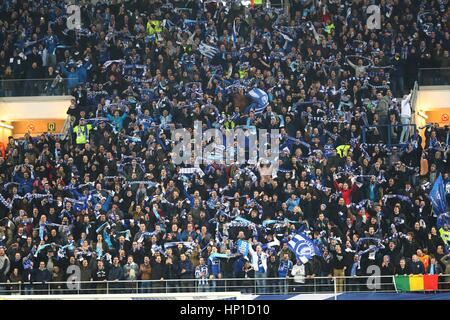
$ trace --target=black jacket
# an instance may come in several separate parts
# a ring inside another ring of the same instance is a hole
[[[406,264],[404,268],[402,268],[398,265],[395,269],[395,274],[398,275],[407,275],[411,274],[411,271],[409,267]]]
[[[96,281],[103,281],[108,279],[108,273],[106,269],[101,269],[103,270],[97,269],[93,274],[93,280]]]
[[[416,274],[424,274],[425,272],[423,263],[421,261],[417,261],[415,262],[411,262],[411,273]]]
[[[160,263],[156,263],[152,264],[151,279],[152,280],[159,280],[164,277],[165,273],[165,266],[162,262]]]
[[[116,266],[112,265],[109,270],[108,276],[108,280],[112,281],[113,280],[122,280],[124,275],[122,267],[120,265]]]
[[[32,278],[33,282],[37,282],[42,283],[49,282],[51,279],[51,275],[48,269],[40,270],[41,269],[38,269],[34,270]]]
[[[339,254],[335,253],[333,257],[332,264],[333,269],[343,269],[346,265],[346,261],[344,253]]]
[[[178,277],[178,268],[176,263],[172,263],[174,264],[167,264],[165,265],[164,278],[167,279],[177,279]]]

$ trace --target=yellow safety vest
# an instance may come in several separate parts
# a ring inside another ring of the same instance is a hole
[[[239,70],[239,73],[240,79],[246,78],[248,75],[248,70]]]
[[[84,126],[80,126],[78,125],[74,127],[73,131],[76,135],[76,144],[84,144],[88,142],[89,137],[89,133],[92,128],[92,124],[88,124]]]
[[[445,243],[449,243],[450,241],[450,231],[446,231],[442,228],[440,228],[439,233],[440,231],[440,235],[442,239]]]
[[[236,122],[227,120],[224,122],[224,126],[226,130],[233,129],[235,127],[235,123]]]
[[[350,148],[352,146],[348,145],[341,145],[336,148],[336,150],[337,154],[342,158],[347,156]]]
[[[149,35],[153,35],[161,32],[162,30],[161,26],[161,22],[157,20],[149,20],[147,23],[147,32]]]
[[[330,24],[325,27],[325,31],[329,34],[331,33],[334,28],[335,30],[335,25],[332,23]]]
[[[263,4],[263,1],[261,0],[254,0],[253,4],[254,2],[254,6],[261,5]]]

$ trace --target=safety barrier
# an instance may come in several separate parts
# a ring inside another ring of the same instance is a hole
[[[67,78],[63,78],[59,76],[55,78],[27,79],[4,79],[0,80],[0,97],[9,97],[32,96],[51,96],[66,95],[71,93],[67,85]]]
[[[373,144],[386,145],[387,147],[402,146],[406,145],[408,141],[416,141],[418,133],[416,124],[399,124],[401,123],[393,125],[378,125],[362,126],[362,143],[366,144]],[[402,138],[402,131],[405,130],[404,136]],[[376,140],[372,140],[373,137]],[[382,143],[379,142],[381,139]]]
[[[419,86],[441,86],[450,85],[450,68],[419,68],[418,78]]]
[[[169,296],[175,296],[179,294],[191,296],[195,294],[228,293],[223,296],[229,297],[230,293],[234,294],[238,292],[245,295],[279,295],[302,294],[332,294],[336,296],[342,293],[400,293],[405,290],[398,287],[395,280],[395,276],[341,276],[316,277],[276,278],[237,278],[215,279],[181,279],[118,281],[74,281],[38,283],[28,283],[16,282],[0,283],[0,297],[12,295],[124,295],[147,294]],[[439,275],[436,288],[418,290],[411,287],[411,291],[431,293],[450,292],[450,275]]]

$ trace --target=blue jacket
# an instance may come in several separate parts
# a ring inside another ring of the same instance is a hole
[[[48,54],[55,54],[56,49],[58,44],[58,39],[56,35],[50,35],[52,36],[47,36],[44,41],[45,46],[47,49]]]
[[[243,268],[245,263],[245,259],[242,257],[240,257],[240,258],[236,260],[233,266],[234,276],[238,278],[243,278],[244,276]]]
[[[424,266],[422,262],[420,260],[416,262],[411,262],[411,272],[414,274],[424,274],[425,272]]]
[[[61,65],[60,69],[64,76],[67,77],[67,85],[69,89],[73,89],[75,87],[80,84],[83,84],[87,82],[87,70],[91,67],[91,63],[86,61],[83,65],[76,67],[75,71],[71,72],[73,71],[68,70],[65,66]]]
[[[209,273],[213,275],[214,275],[215,278],[217,278],[219,273],[221,272],[220,263],[220,259],[216,259],[212,260],[208,259],[208,265]]]
[[[43,270],[37,269],[33,271],[32,280],[34,282],[43,283],[48,282],[51,280],[51,276],[50,272],[46,269]]]
[[[193,266],[191,261],[187,259],[184,261],[179,260],[178,266],[179,274],[180,278],[189,279],[193,278]],[[184,269],[187,270],[183,273],[181,273],[183,268]]]
[[[108,117],[108,119],[114,123],[114,126],[117,131],[121,131],[123,128],[123,123],[126,118],[128,114],[126,112],[121,116],[117,117],[117,118],[112,115],[109,114],[107,117]]]
[[[280,260],[280,262],[278,270],[278,275],[281,279],[282,278],[286,277],[289,272],[293,267],[293,265],[292,261],[288,260]]]
[[[24,193],[24,194],[33,192],[32,191],[33,179],[29,178],[30,179],[26,179],[20,176],[16,173],[14,176],[14,181],[18,183],[19,183],[20,186],[18,191],[20,192],[18,193]]]

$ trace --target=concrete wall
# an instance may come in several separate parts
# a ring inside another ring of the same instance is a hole
[[[438,123],[439,126],[450,125],[450,86],[421,86],[418,91],[415,109],[415,122],[418,128],[422,127],[429,123]],[[425,140],[424,130],[419,128],[419,133],[422,137],[424,145]]]
[[[0,98],[0,120],[11,121],[49,119],[66,119],[67,115],[67,110],[70,105],[70,100],[74,98],[71,96],[37,96],[35,97],[16,97]]]
[[[416,106],[416,111],[427,111],[439,109],[450,109],[450,86],[424,86],[419,88],[417,97]]]
[[[67,112],[72,96],[34,96],[32,97],[16,97],[0,98],[0,121],[5,124],[12,125],[14,129],[5,128],[0,126],[0,141],[6,143],[8,136],[13,136],[17,138],[23,137],[25,133],[29,132],[33,137],[49,131],[49,126],[54,127],[54,132],[59,133],[62,129],[67,116]]]
[[[1,125],[0,126],[0,142],[2,142],[6,144],[8,140],[8,137],[13,135],[13,129],[8,128]],[[10,122],[4,121],[3,120],[0,124],[11,126],[13,124]]]

